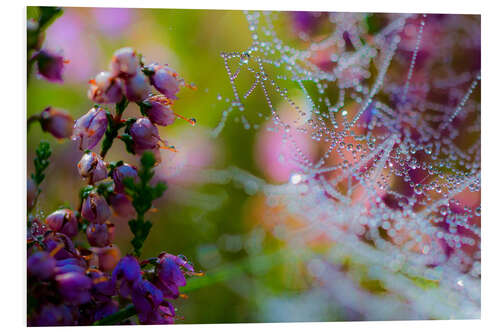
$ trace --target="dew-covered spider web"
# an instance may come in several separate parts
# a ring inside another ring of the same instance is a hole
[[[230,95],[218,97],[222,112],[220,122],[213,132],[216,137],[228,126],[237,126],[279,139],[264,141],[262,155],[274,149],[276,154],[268,154],[289,172],[285,181],[266,181],[239,169],[220,171],[214,179],[230,177],[255,193],[263,194],[282,239],[293,249],[307,249],[313,243],[323,248],[307,261],[310,273],[319,283],[322,297],[329,295],[343,306],[359,314],[361,319],[425,319],[476,318],[480,317],[480,239],[480,17],[464,15],[245,12],[252,42],[246,50],[222,52],[221,55],[232,91]],[[254,108],[255,100],[265,101],[266,108]],[[298,303],[319,290],[312,290],[302,296]],[[364,289],[367,280],[378,285]]]

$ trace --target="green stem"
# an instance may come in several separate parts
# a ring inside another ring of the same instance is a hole
[[[37,122],[39,122],[41,118],[40,114],[36,114],[27,118],[27,129],[28,133],[30,129],[32,123]]]

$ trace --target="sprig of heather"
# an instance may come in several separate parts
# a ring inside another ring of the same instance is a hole
[[[28,273],[29,305],[28,322],[30,326],[100,324],[131,324],[131,316],[136,314],[141,324],[166,324],[175,322],[175,310],[169,300],[180,297],[179,288],[186,284],[185,276],[198,275],[191,264],[183,257],[162,252],[157,257],[139,262],[141,251],[153,223],[145,219],[145,214],[151,210],[154,200],[160,198],[166,189],[165,183],[151,184],[155,165],[160,162],[159,149],[175,150],[159,134],[157,125],[164,126],[172,124],[176,118],[182,118],[194,124],[194,120],[185,118],[173,112],[173,104],[180,86],[185,85],[176,73],[164,66],[156,65],[144,66],[142,58],[130,48],[117,50],[111,62],[111,71],[98,74],[90,83],[88,97],[97,104],[74,123],[71,138],[83,154],[77,165],[79,175],[88,183],[79,190],[80,204],[76,211],[68,207],[53,212],[43,221],[35,219],[30,228],[28,236]],[[134,251],[120,259],[120,250],[112,243],[115,227],[109,220],[112,211],[122,217],[130,218],[129,225],[134,237],[131,242]],[[128,153],[141,156],[141,169],[122,161],[106,162],[105,157],[117,138],[124,142]],[[55,111],[49,108],[33,119],[40,122],[43,130],[58,138],[62,121],[48,121]],[[36,155],[34,180],[37,185],[43,180],[48,154],[45,144]],[[130,101],[140,105],[142,118],[126,118],[125,113]],[[87,244],[72,242],[79,233],[85,233]],[[101,143],[100,155],[91,151]],[[116,104],[113,111],[101,104]],[[152,94],[153,88],[162,93]]]
[[[49,159],[52,153],[52,151],[49,143],[45,141],[41,141],[36,151],[36,156],[34,159],[35,172],[30,175],[32,176],[28,180],[27,192],[27,196],[28,212],[30,212],[36,204],[37,199],[41,191],[40,186],[42,182],[45,178],[45,171],[48,167],[50,163]]]

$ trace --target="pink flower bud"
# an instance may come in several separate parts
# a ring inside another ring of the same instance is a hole
[[[139,60],[136,53],[133,49],[129,47],[125,47],[120,49],[115,52],[112,58],[111,65],[111,74],[116,77],[128,78],[134,76],[139,68]]]
[[[58,139],[68,138],[72,135],[73,129],[74,120],[67,112],[52,107],[48,107],[42,111],[40,115],[40,121],[43,131],[48,132]]]
[[[103,247],[109,245],[111,241],[113,225],[105,223],[104,224],[92,223],[87,227],[86,233],[88,241],[91,246],[99,247]]]
[[[167,66],[156,64],[152,64],[148,66],[147,65],[147,69],[154,73],[150,76],[151,82],[157,90],[170,99],[177,99],[176,94],[180,91],[180,86],[183,82],[178,76],[178,74]]]
[[[126,163],[125,163],[113,169],[112,175],[115,185],[115,191],[118,192],[122,192],[124,191],[124,187],[123,180],[126,178],[133,178],[135,182],[136,180],[138,175],[137,173],[137,169],[133,166],[130,165]]]
[[[93,108],[75,122],[72,140],[76,142],[80,150],[91,149],[96,146],[103,136],[107,128],[108,122],[105,110],[100,107],[96,107],[98,108]]]
[[[84,201],[82,207],[82,211],[81,213],[84,218],[93,223],[102,224],[109,218],[111,214],[110,209],[105,199],[101,196],[96,193],[90,193]]]
[[[160,138],[158,130],[156,126],[147,118],[142,117],[142,118],[137,119],[135,123],[131,126],[130,130],[130,134],[134,140],[135,148],[138,150],[152,149],[158,147],[160,142],[164,144],[166,143]]]
[[[42,49],[35,54],[34,57],[36,60],[39,74],[46,79],[53,82],[63,82],[62,73],[64,65],[67,62],[60,53],[53,52],[48,50]]]
[[[75,215],[73,211],[69,209],[61,209],[54,212],[47,217],[45,221],[49,228],[53,231],[62,233],[71,238],[75,236],[78,232],[78,222]]]
[[[176,117],[171,107],[171,101],[163,95],[154,95],[156,96],[151,96],[146,99],[145,103],[148,107],[145,111],[150,120],[154,123],[162,126],[166,126],[171,124],[175,121]]]
[[[95,78],[89,81],[90,85],[88,92],[88,98],[97,103],[105,104],[112,103],[118,103],[122,99],[123,95],[122,91],[123,87],[121,80],[112,76],[110,72],[100,72]]]
[[[150,85],[146,76],[139,70],[136,75],[125,80],[125,94],[128,100],[134,102],[138,102],[142,101],[147,98],[151,91]]]
[[[108,173],[107,171],[106,164],[99,155],[93,152],[89,152],[84,154],[81,159],[77,166],[78,166],[79,174],[83,177],[89,179],[89,182],[92,184],[106,178]]]
[[[125,194],[121,193],[118,193],[111,195],[109,199],[110,200],[110,204],[112,208],[116,215],[126,218],[135,216],[135,210],[131,202],[127,196]]]

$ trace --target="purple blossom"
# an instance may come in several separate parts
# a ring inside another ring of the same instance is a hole
[[[185,260],[179,257],[166,253],[164,253],[159,256],[159,263],[157,267],[157,275],[156,284],[164,293],[165,297],[170,298],[177,298],[179,295],[179,287],[186,285],[186,280],[181,267],[190,272],[194,272],[193,267]]]
[[[73,317],[70,310],[67,306],[62,304],[56,305],[49,303],[44,305],[33,323],[29,323],[29,326],[33,324],[37,326],[67,326],[73,324]]]
[[[147,106],[145,112],[149,119],[155,124],[163,126],[171,125],[175,121],[176,117],[171,107],[172,101],[162,95],[155,95],[147,98],[144,102]]]
[[[158,147],[159,142],[165,143],[160,137],[157,127],[147,118],[142,117],[137,119],[135,123],[131,126],[130,131],[130,135],[131,135],[135,145],[135,148],[141,150],[148,149],[152,149]]]
[[[91,223],[87,228],[86,233],[88,241],[91,246],[102,247],[109,245],[111,241],[111,234],[110,229],[111,229],[109,225],[105,223],[101,224],[97,223]]]
[[[66,301],[73,304],[82,304],[86,303],[90,301],[90,289],[92,285],[92,280],[88,277],[82,273],[73,271],[56,276],[56,280],[58,287],[60,293],[65,300]]]
[[[132,301],[136,309],[139,320],[143,323],[147,323],[162,302],[164,296],[161,290],[145,279],[140,278],[135,281],[132,288],[131,293]]]
[[[48,107],[42,111],[40,115],[40,121],[43,131],[48,132],[58,139],[68,138],[72,136],[73,130],[74,119],[66,112],[62,110],[51,107]]]
[[[110,209],[106,201],[103,197],[96,193],[90,193],[84,200],[82,207],[82,212],[81,210],[82,217],[93,223],[101,224],[105,222],[111,215]]]
[[[124,93],[128,100],[134,102],[138,102],[142,101],[147,98],[150,93],[151,93],[151,89],[147,78],[139,69],[135,75],[125,80]]]
[[[45,221],[46,223],[52,231],[59,232],[64,234],[71,238],[75,236],[78,232],[78,222],[74,212],[70,209],[61,209],[52,213],[47,217]]]
[[[67,62],[64,58],[61,53],[43,49],[34,54],[33,58],[36,60],[38,68],[38,73],[44,78],[49,81],[56,82],[63,82],[62,73],[64,66]]]
[[[48,253],[44,251],[40,251],[33,254],[29,257],[27,262],[28,272],[31,276],[38,278],[42,280],[47,280],[51,278],[55,274],[56,264],[56,260]]]
[[[136,181],[138,176],[137,172],[137,168],[126,163],[123,164],[115,168],[112,172],[112,176],[115,186],[115,191],[118,192],[124,192],[125,188],[123,182],[125,178],[131,178],[135,181]]]
[[[133,49],[129,47],[125,47],[120,49],[115,52],[112,58],[111,65],[111,74],[115,77],[129,78],[136,75],[136,74],[139,69],[139,60],[136,53]]]
[[[169,99],[177,99],[177,93],[179,92],[182,81],[179,79],[178,74],[167,66],[156,64],[151,64],[146,67],[152,74],[149,75],[151,82],[155,88]]]
[[[103,136],[106,130],[108,123],[106,112],[102,107],[95,107],[90,110],[75,122],[72,140],[76,142],[80,150],[92,149],[96,146]]]
[[[108,72],[100,72],[95,78],[89,81],[90,86],[88,92],[88,98],[97,103],[105,104],[114,103],[118,103],[122,99],[123,95],[123,84],[121,80],[112,76],[112,74]]]
[[[106,164],[101,157],[101,156],[93,152],[88,152],[83,155],[81,159],[77,165],[79,173],[82,177],[87,178],[91,184],[97,182],[106,178],[108,173],[107,171]]]
[[[120,216],[121,217],[131,217],[135,215],[135,209],[132,204],[129,198],[125,194],[121,193],[116,193],[109,196],[109,200],[111,207],[116,215]]]
[[[136,258],[130,255],[127,255],[121,259],[113,271],[112,276],[113,283],[115,284],[120,281],[124,281],[129,283],[133,283],[133,282],[141,277],[141,269],[138,262]]]

